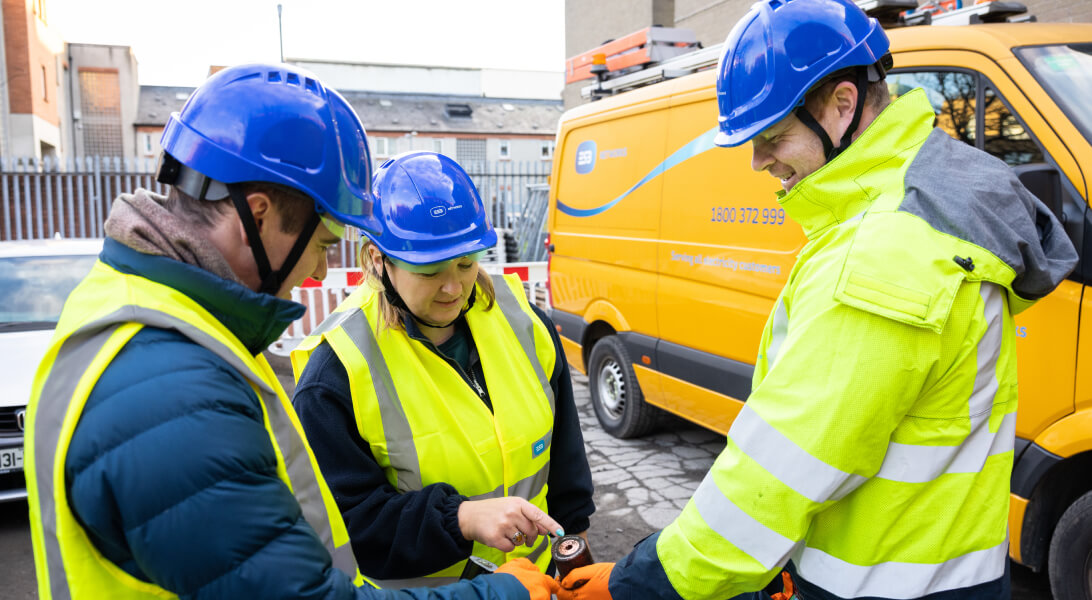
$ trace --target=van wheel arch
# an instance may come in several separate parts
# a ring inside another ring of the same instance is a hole
[[[590,357],[593,346],[601,339],[607,336],[616,335],[616,330],[609,323],[599,320],[588,325],[584,332],[582,343],[582,356],[585,367],[589,364]]]
[[[1055,531],[1064,514],[1078,499],[1092,491],[1092,481],[1086,474],[1092,471],[1092,451],[1087,451],[1067,458],[1052,467],[1036,485],[1030,499],[1021,532],[1021,563],[1038,573],[1048,569],[1049,555]]]

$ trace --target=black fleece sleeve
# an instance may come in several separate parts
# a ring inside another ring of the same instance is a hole
[[[550,515],[561,524],[567,533],[579,533],[589,528],[589,516],[596,510],[593,499],[593,485],[576,407],[569,367],[555,326],[546,314],[536,306],[531,307],[550,332],[557,355],[550,382],[555,396],[555,421],[548,481],[547,501]]]
[[[329,345],[324,343],[316,349],[303,372],[292,401],[324,476],[343,515],[361,572],[376,579],[402,579],[422,576],[435,572],[467,558],[471,554],[472,542],[464,539],[458,528],[457,510],[465,496],[459,495],[452,486],[442,483],[432,484],[419,491],[400,494],[390,485],[367,444],[360,436],[355,425],[347,372]]]

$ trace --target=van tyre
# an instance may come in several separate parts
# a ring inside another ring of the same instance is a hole
[[[1051,541],[1049,553],[1049,577],[1054,600],[1092,600],[1092,492],[1087,492],[1076,500],[1063,514],[1054,531]]]
[[[626,348],[616,336],[608,336],[599,340],[593,347],[590,355],[588,372],[591,397],[596,415],[604,430],[617,438],[630,438],[640,436],[652,430],[657,423],[660,410],[645,403]]]

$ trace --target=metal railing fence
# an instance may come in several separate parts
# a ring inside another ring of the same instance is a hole
[[[165,187],[155,181],[155,161],[150,159],[122,159],[115,157],[91,157],[75,160],[59,161],[47,157],[41,160],[26,158],[0,160],[0,213],[2,220],[0,240],[21,240],[50,238],[58,235],[68,238],[94,238],[103,236],[103,223],[116,196],[140,187],[165,194]]]
[[[0,160],[0,240],[44,239],[59,236],[67,238],[94,238],[104,236],[103,225],[113,201],[120,194],[141,188],[164,194],[167,187],[155,181],[156,160],[150,159],[123,159],[115,157],[87,157],[76,160],[57,161],[52,159],[8,158]],[[513,161],[495,162],[476,161],[463,165],[477,187],[494,227],[515,236],[518,254],[506,256],[503,245],[485,260],[492,262],[543,260],[542,229],[545,218],[550,163],[542,161]],[[331,250],[330,267],[357,267],[360,241],[344,241]]]

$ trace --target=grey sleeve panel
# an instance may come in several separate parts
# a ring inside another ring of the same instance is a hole
[[[925,220],[936,230],[970,242],[991,252],[1016,271],[1012,289],[1022,298],[1036,300],[1050,293],[1076,266],[1077,254],[1064,229],[1049,209],[1024,187],[1008,165],[987,153],[952,138],[938,127],[931,134],[911,164],[905,176],[905,197],[899,208]]]

